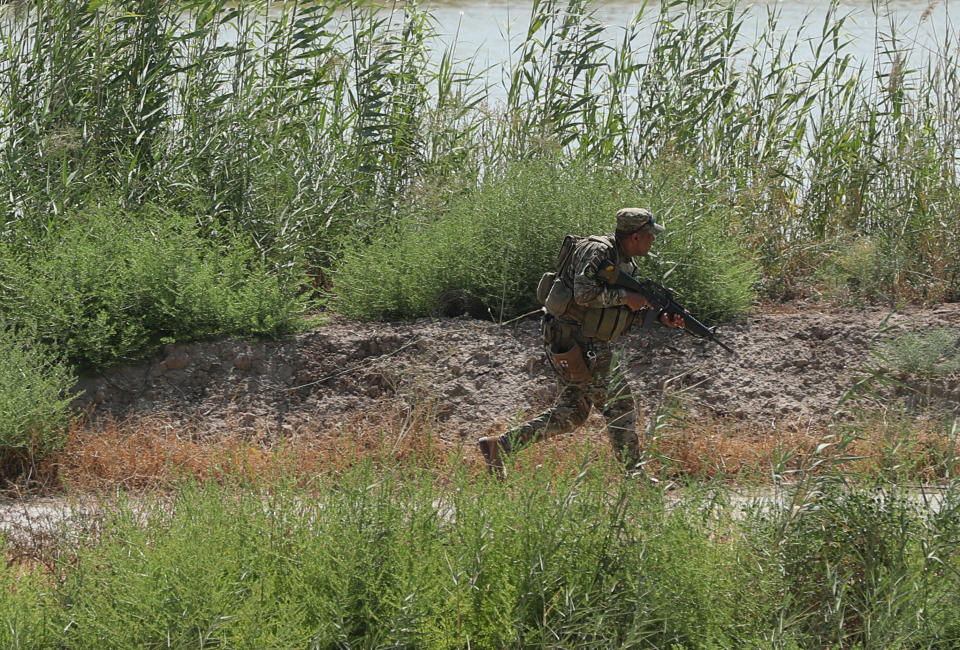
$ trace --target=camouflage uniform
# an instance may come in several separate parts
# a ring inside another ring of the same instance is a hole
[[[582,239],[576,244],[570,260],[559,272],[564,283],[573,290],[573,302],[564,314],[558,317],[546,313],[542,322],[542,332],[549,359],[553,359],[551,351],[566,350],[577,344],[584,351],[590,378],[581,382],[568,381],[562,369],[553,364],[559,378],[559,394],[554,405],[532,419],[509,430],[497,438],[481,438],[479,446],[491,469],[503,474],[501,455],[514,452],[526,445],[574,430],[585,422],[592,407],[600,409],[605,421],[609,440],[619,458],[630,466],[639,461],[640,451],[637,430],[637,412],[636,401],[619,364],[613,362],[614,352],[611,346],[640,314],[633,314],[627,306],[627,293],[625,289],[610,286],[594,275],[603,260],[611,261],[628,274],[636,275],[638,268],[632,257],[625,254],[612,235]],[[589,311],[607,310],[607,314],[626,319],[626,324],[611,338],[606,331],[600,336],[587,336],[598,333],[586,329],[584,324]],[[629,214],[650,215],[646,210],[626,209],[635,211]],[[618,227],[623,224],[622,211],[618,215]],[[653,218],[649,216],[650,227],[654,227]],[[656,233],[663,229],[656,226]]]

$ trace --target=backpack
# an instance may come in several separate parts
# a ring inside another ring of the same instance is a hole
[[[582,241],[588,240],[613,246],[612,237],[608,236],[593,236],[585,237],[577,235],[566,235],[562,243],[555,264],[556,271],[544,273],[537,287],[537,299],[547,310],[552,316],[559,317],[565,314],[573,299],[573,290],[563,279],[564,271],[571,261],[575,250]]]

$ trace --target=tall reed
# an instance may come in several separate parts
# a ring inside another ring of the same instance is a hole
[[[622,168],[644,190],[654,164],[667,159],[726,189],[735,216],[727,230],[745,242],[744,255],[759,253],[767,293],[782,296],[859,240],[867,241],[879,268],[869,298],[894,295],[915,299],[957,298],[957,124],[956,42],[946,39],[931,58],[877,15],[876,55],[870,65],[854,59],[843,34],[847,18],[835,4],[820,25],[805,23],[787,35],[777,10],[770,10],[765,28],[749,36],[749,15],[739,6],[705,0],[675,0],[648,7],[615,31],[602,24],[589,1],[534,1],[526,31],[496,83],[454,44],[442,46],[431,14],[410,1],[381,8],[360,4],[203,0],[177,4],[151,0],[41,1],[6,9],[0,22],[0,198],[4,214],[3,236],[27,247],[72,207],[95,201],[107,189],[133,207],[153,201],[194,217],[213,238],[226,227],[243,229],[255,238],[263,255],[282,265],[306,264],[306,273],[328,277],[345,249],[375,238],[405,215],[405,206],[437,203],[502,172],[515,159],[540,156]]]

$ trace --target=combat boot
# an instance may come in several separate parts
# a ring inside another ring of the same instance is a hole
[[[502,445],[500,437],[483,437],[478,440],[478,447],[483,456],[489,472],[500,480],[503,480],[505,476],[505,469],[503,463],[503,456],[506,451]]]

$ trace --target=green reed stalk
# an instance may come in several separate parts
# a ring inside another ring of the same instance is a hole
[[[501,89],[488,84],[471,59],[458,60],[454,46],[434,57],[438,36],[430,15],[413,3],[381,9],[360,5],[201,0],[181,5],[149,0],[98,2],[37,2],[5,13],[0,24],[0,166],[0,199],[5,209],[5,236],[28,244],[63,218],[64,211],[114,194],[131,210],[156,202],[193,215],[211,237],[227,228],[249,232],[266,256],[285,266],[306,263],[312,274],[332,272],[346,248],[373,237],[378,225],[395,223],[413,204],[443,205],[446,197],[505,170],[515,159],[544,155],[627,169],[642,187],[665,158],[727,188],[736,216],[729,228],[760,253],[769,292],[809,279],[852,244],[875,251],[882,272],[866,296],[951,297],[958,291],[956,180],[957,48],[947,40],[934,60],[922,60],[894,28],[877,27],[877,61],[869,71],[851,59],[842,35],[846,19],[834,6],[821,25],[804,25],[786,39],[775,10],[753,44],[745,41],[747,17],[739,6],[702,1],[671,0],[652,12],[645,6],[612,42],[588,1],[537,0]]]

